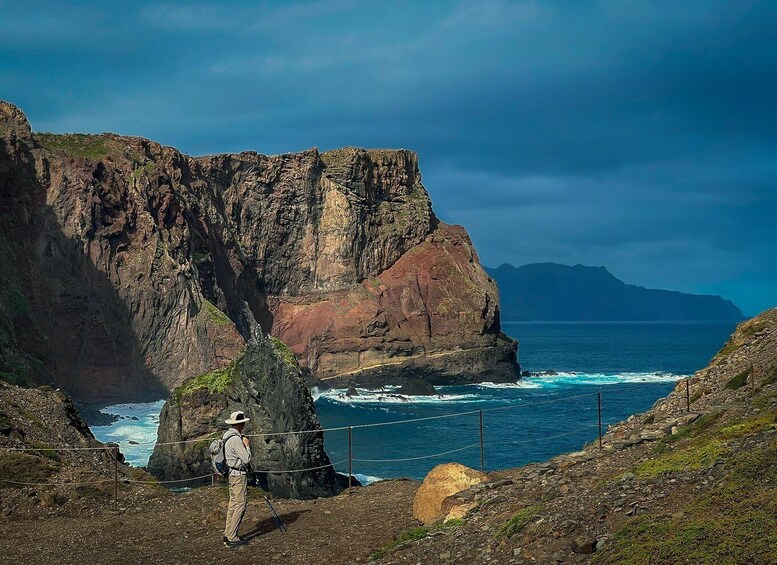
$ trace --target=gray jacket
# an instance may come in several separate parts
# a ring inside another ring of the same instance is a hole
[[[227,464],[230,468],[230,476],[242,475],[245,474],[250,462],[251,454],[250,448],[246,448],[243,444],[241,434],[232,427],[223,434],[222,439],[225,443],[224,451]]]

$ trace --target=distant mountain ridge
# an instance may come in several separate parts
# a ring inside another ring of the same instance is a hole
[[[666,290],[651,289],[624,283],[611,274],[605,267],[594,267],[579,265],[571,266],[553,263],[537,263],[516,267],[506,263],[497,268],[484,268],[495,279],[499,288],[502,320],[509,321],[640,321],[725,320],[740,320],[745,318],[739,308],[730,301],[716,295],[698,295]]]

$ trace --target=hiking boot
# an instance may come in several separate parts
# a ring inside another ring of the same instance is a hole
[[[232,549],[245,545],[248,543],[245,539],[239,538],[235,541],[231,541],[225,538],[224,544],[227,548]]]

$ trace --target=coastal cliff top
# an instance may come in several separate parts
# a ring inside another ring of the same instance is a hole
[[[689,381],[690,411],[686,407],[685,381],[650,410],[611,427],[600,450],[595,441],[583,450],[522,467],[490,473],[487,481],[457,495],[457,502],[474,506],[464,519],[442,526],[420,527],[411,515],[412,499],[419,485],[411,481],[388,481],[355,490],[355,494],[315,501],[283,501],[276,506],[289,527],[287,535],[278,534],[256,492],[248,510],[248,522],[253,539],[245,549],[223,555],[226,563],[244,562],[246,556],[304,563],[368,562],[372,558],[381,563],[434,562],[563,563],[615,563],[740,562],[745,555],[755,563],[775,563],[777,520],[777,473],[773,464],[777,457],[777,308],[740,324],[725,347]],[[204,488],[180,497],[158,490],[152,499],[122,501],[117,513],[104,503],[87,513],[73,512],[68,505],[36,511],[35,520],[45,519],[46,537],[27,526],[18,497],[14,508],[3,496],[0,550],[35,560],[46,554],[68,564],[87,556],[94,563],[112,563],[154,558],[172,561],[212,556],[219,548],[226,490]],[[154,530],[160,519],[174,526],[165,534]],[[78,551],[72,550],[73,532],[91,532],[77,537]]]

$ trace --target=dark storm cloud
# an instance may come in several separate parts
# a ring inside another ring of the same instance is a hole
[[[419,152],[425,179],[441,218],[467,226],[485,263],[551,261],[605,265],[631,283],[726,294],[750,313],[777,304],[777,190],[777,104],[777,5],[763,2],[534,1],[408,2],[393,3],[338,0],[295,3],[269,2],[237,7],[217,2],[136,3],[123,5],[0,2],[0,96],[21,105],[38,131],[114,131],[151,137],[194,154],[253,149],[268,153],[348,145],[413,148]]]

